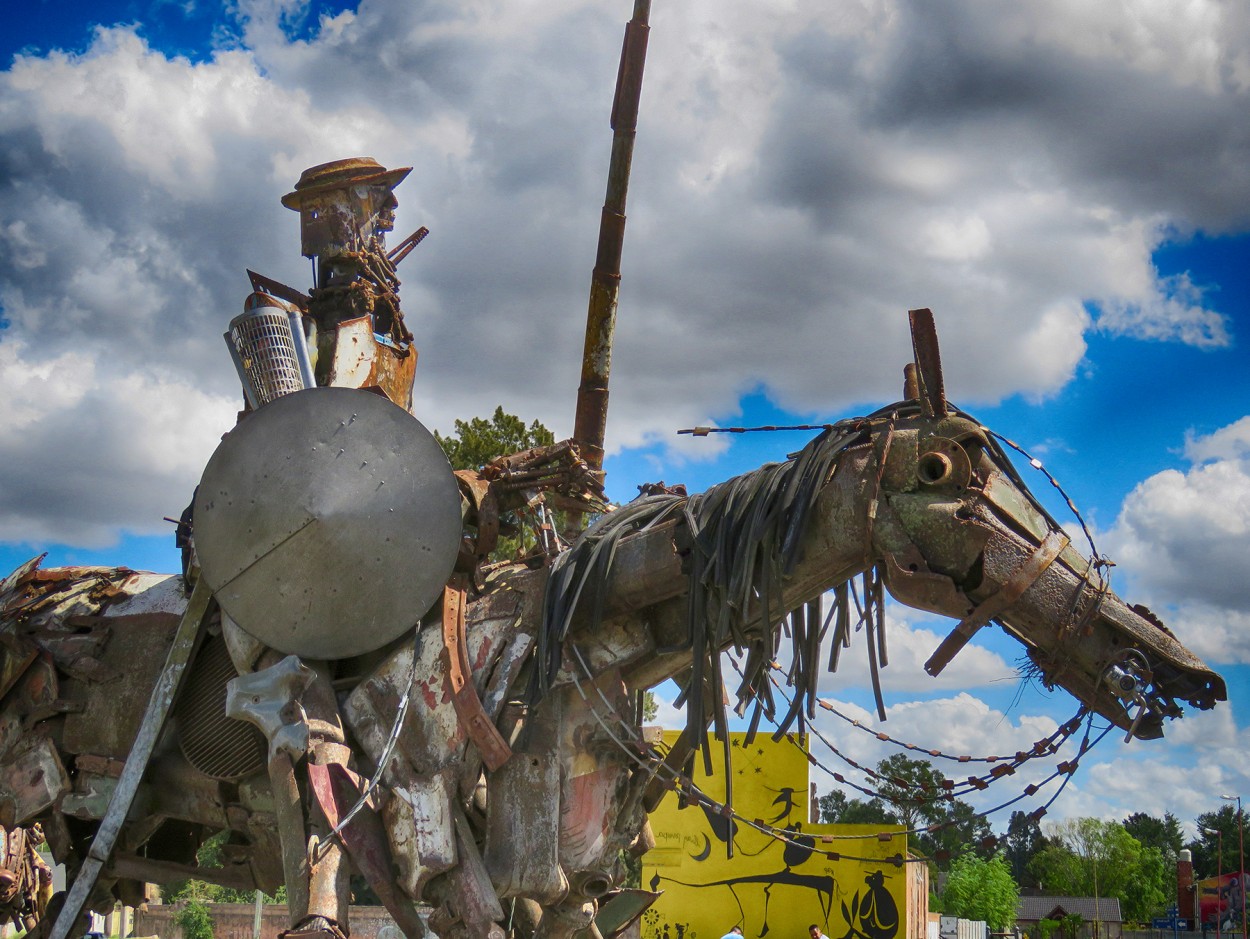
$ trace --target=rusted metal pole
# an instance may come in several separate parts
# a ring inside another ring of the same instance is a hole
[[[608,385],[620,279],[620,266],[626,217],[625,210],[649,30],[650,0],[635,0],[633,17],[626,27],[611,118],[614,135],[595,266],[592,274],[581,379],[577,400],[574,435],[584,458],[593,471],[601,474],[608,402]]]

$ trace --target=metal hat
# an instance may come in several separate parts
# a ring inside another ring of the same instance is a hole
[[[409,173],[412,167],[404,167],[388,170],[371,157],[355,157],[325,163],[304,170],[293,191],[283,196],[280,201],[287,208],[299,211],[304,197],[316,193],[357,184],[384,185],[394,189]]]

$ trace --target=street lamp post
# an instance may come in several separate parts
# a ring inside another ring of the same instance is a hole
[[[1222,914],[1220,895],[1222,884],[1222,830],[1218,830],[1203,828],[1203,832],[1209,835],[1216,835],[1218,839],[1216,903],[1216,939],[1220,939],[1221,932]]]
[[[1244,829],[1241,800],[1240,795],[1221,795],[1220,798],[1227,801],[1236,801],[1239,839],[1239,855],[1238,888],[1242,912],[1242,939],[1247,939],[1247,915],[1246,906],[1247,902],[1245,876],[1244,833]]]

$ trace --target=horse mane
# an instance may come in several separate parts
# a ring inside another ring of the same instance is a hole
[[[620,540],[676,517],[685,528],[680,542],[689,544],[686,629],[682,643],[664,652],[691,651],[691,666],[677,679],[682,689],[677,704],[686,703],[687,735],[704,754],[705,768],[712,769],[706,740],[709,725],[728,747],[728,725],[720,654],[731,647],[745,661],[737,694],[739,717],[752,705],[749,736],[754,736],[761,716],[777,717],[767,673],[786,634],[791,646],[789,682],[796,690],[774,736],[779,739],[798,720],[801,733],[805,720],[814,717],[821,641],[832,624],[835,642],[828,668],[836,670],[838,650],[849,643],[851,599],[870,630],[879,622],[883,593],[873,573],[866,574],[863,603],[848,580],[834,587],[834,606],[824,617],[819,596],[791,610],[778,611],[784,577],[793,570],[818,497],[836,469],[839,458],[850,446],[863,442],[871,428],[917,407],[910,401],[832,425],[786,461],[766,465],[691,496],[667,494],[644,495],[600,519],[553,565],[545,595],[544,618],[536,643],[536,661],[529,692],[530,703],[537,704],[556,682],[562,663],[563,643],[581,606],[588,604],[587,628],[594,630],[602,621],[604,595]],[[876,649],[870,649],[875,682]]]

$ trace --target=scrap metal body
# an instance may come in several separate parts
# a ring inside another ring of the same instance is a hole
[[[414,904],[432,903],[431,925],[442,937],[481,936],[528,915],[538,936],[571,936],[586,928],[622,876],[621,852],[646,850],[649,770],[629,741],[642,739],[633,708],[635,692],[689,672],[696,659],[688,627],[691,539],[687,520],[678,515],[620,539],[611,570],[587,588],[556,651],[560,669],[539,702],[527,704],[536,648],[552,641],[543,611],[554,575],[546,565],[506,564],[489,568],[464,610],[464,659],[484,715],[507,743],[511,756],[489,765],[457,707],[442,606],[418,629],[367,655],[304,665],[272,653],[253,660],[227,617],[210,615],[198,661],[222,655],[257,688],[237,684],[232,702],[225,674],[179,703],[136,793],[134,808],[105,867],[95,898],[139,896],[141,882],[195,876],[238,886],[323,891],[322,907],[336,908],[338,886],[318,876],[319,853],[292,849],[275,836],[284,815],[312,832],[348,811],[383,756],[404,693],[412,698],[379,784],[342,838],[352,866],[389,890],[389,905],[410,936],[421,933]],[[1224,684],[1151,616],[1103,589],[1089,562],[1069,547],[1039,555],[1055,529],[1006,469],[978,423],[955,413],[929,416],[903,402],[855,425],[818,492],[792,565],[767,610],[759,600],[742,608],[734,634],[770,640],[784,614],[865,570],[877,569],[897,600],[965,621],[1006,589],[1013,598],[993,617],[1025,647],[1044,683],[1061,688],[1142,739],[1156,736],[1184,702],[1203,709],[1224,698]],[[0,593],[5,656],[0,826],[41,824],[55,857],[76,871],[120,777],[162,661],[172,643],[186,601],[180,579],[106,568],[39,569],[33,562],[6,580]],[[232,754],[204,754],[189,740],[200,727],[238,723],[226,714],[252,721],[263,738],[237,737]],[[194,852],[203,833],[229,830],[223,869],[194,868]],[[1116,681],[1132,674],[1134,695]]]
[[[544,523],[536,552],[522,561],[487,564],[508,510],[602,512],[600,462],[628,167],[649,2],[637,0],[613,121],[618,133],[595,280],[575,438],[456,474],[410,411],[417,352],[399,306],[396,266],[425,236],[422,228],[388,253],[396,184],[407,174],[359,157],[310,168],[282,202],[300,212],[303,253],[315,260],[316,280],[308,295],[251,273],[254,292],[226,336],[250,405],[210,462],[177,531],[185,562],[181,577],[99,567],[41,569],[36,558],[0,582],[0,912],[40,939],[78,935],[86,910],[144,902],[144,885],[194,877],[241,889],[288,890],[292,939],[342,939],[347,930],[348,872],[362,875],[410,939],[427,930],[417,905],[429,905],[428,926],[443,939],[519,936],[553,939],[617,934],[646,904],[620,889],[626,859],[652,847],[646,814],[669,787],[684,786],[682,764],[710,727],[724,732],[722,651],[745,651],[744,703],[765,698],[764,670],[788,616],[799,663],[789,720],[814,704],[819,643],[812,606],[830,590],[841,606],[834,642],[848,642],[846,586],[857,575],[906,604],[959,621],[926,666],[935,675],[978,630],[995,622],[1024,645],[1038,675],[1142,740],[1161,735],[1164,720],[1225,700],[1224,683],[1142,608],[1125,606],[1107,587],[1100,558],[1082,558],[1026,488],[987,429],[946,405],[928,311],[912,311],[916,350],[904,402],[831,428],[795,458],[731,480],[698,497],[665,490],[613,511],[567,545]],[[686,686],[688,725],[684,741],[661,761],[640,725],[639,694],[673,676]],[[37,827],[71,878],[62,907],[28,855]],[[221,868],[198,868],[195,853],[207,837],[225,831]],[[880,621],[868,649],[874,673],[885,647]],[[260,368],[279,345],[282,368]]]

